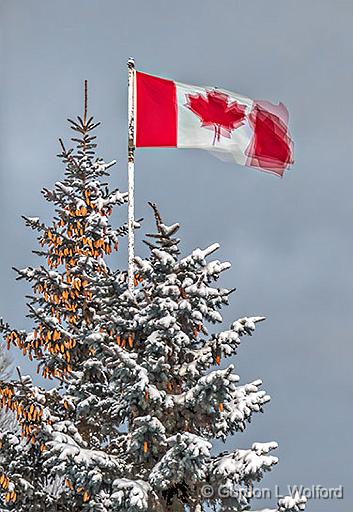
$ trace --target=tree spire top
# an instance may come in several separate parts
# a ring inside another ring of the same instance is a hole
[[[86,126],[87,117],[88,103],[88,83],[87,78],[84,82],[84,118],[83,116],[84,125]]]

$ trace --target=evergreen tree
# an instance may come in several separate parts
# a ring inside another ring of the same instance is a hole
[[[126,223],[114,230],[109,221],[113,207],[126,204],[127,194],[115,189],[112,193],[101,180],[111,166],[95,156],[94,119],[88,118],[86,100],[84,115],[69,122],[75,133],[75,149],[67,149],[62,142],[60,156],[66,167],[64,179],[51,190],[43,189],[44,198],[55,205],[55,217],[48,227],[37,218],[25,217],[25,224],[39,233],[40,250],[35,252],[45,261],[39,267],[16,270],[18,278],[30,281],[33,291],[28,302],[28,315],[34,326],[30,332],[13,328],[1,321],[1,330],[8,346],[13,345],[38,364],[38,371],[50,381],[47,388],[36,386],[30,377],[19,374],[18,380],[0,382],[0,400],[3,407],[15,413],[20,431],[9,429],[1,434],[0,503],[2,509],[23,512],[48,511],[136,512],[145,511],[206,511],[210,505],[214,510],[231,511],[248,510],[252,485],[278,462],[271,453],[277,443],[254,443],[250,449],[211,455],[211,439],[222,439],[245,428],[253,413],[261,411],[270,398],[261,388],[261,380],[240,386],[232,364],[223,369],[217,368],[224,358],[234,356],[243,336],[251,335],[263,317],[241,318],[224,331],[208,334],[213,325],[223,322],[220,311],[233,291],[213,285],[230,264],[208,259],[219,247],[215,244],[181,258],[177,235],[179,224],[164,225],[156,206],[152,203],[157,231],[147,236],[149,257],[136,259],[135,291],[132,295],[127,288],[126,273],[108,268],[107,255],[118,248],[119,238],[127,233]],[[304,509],[305,498],[296,497],[282,499],[275,510],[295,512]],[[249,493],[235,493],[241,487],[249,489]],[[229,496],[218,496],[220,486]],[[205,484],[213,496],[204,496]]]

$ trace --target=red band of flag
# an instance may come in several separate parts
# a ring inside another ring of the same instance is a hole
[[[175,83],[172,81],[153,76],[140,72],[136,72],[136,94],[137,100],[136,111],[136,147],[177,147],[177,112],[176,89]]]

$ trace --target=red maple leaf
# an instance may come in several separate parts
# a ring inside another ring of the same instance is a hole
[[[201,126],[211,130],[214,129],[215,133],[213,141],[214,146],[217,139],[219,143],[221,135],[225,137],[230,138],[233,130],[244,124],[246,106],[240,104],[236,101],[229,101],[229,96],[225,93],[214,90],[208,90],[206,99],[202,94],[186,94],[187,100],[186,106],[201,119]]]

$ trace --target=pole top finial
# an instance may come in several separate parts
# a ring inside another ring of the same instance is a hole
[[[134,58],[130,57],[127,62],[128,67],[130,68],[134,68],[135,66],[135,62]]]

